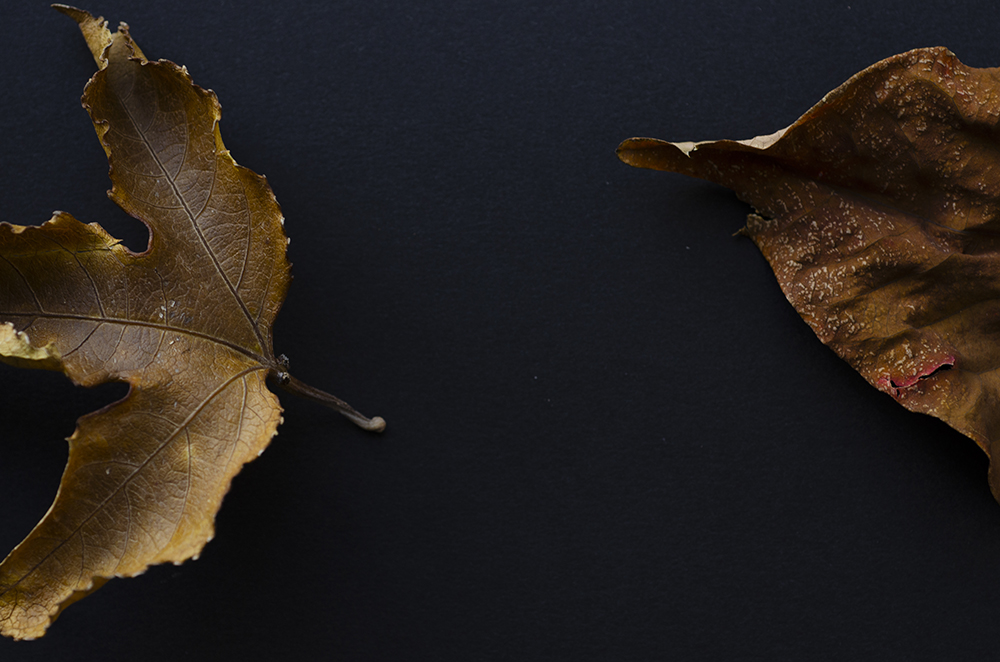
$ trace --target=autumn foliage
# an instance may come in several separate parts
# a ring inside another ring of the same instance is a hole
[[[789,127],[774,134],[743,141],[671,143],[647,138],[626,139],[617,150],[620,158],[629,165],[676,172],[716,182],[730,188],[755,209],[742,233],[750,237],[769,261],[784,294],[819,337],[871,383],[910,410],[935,415],[974,440],[991,457],[990,486],[1000,501],[1000,407],[1000,185],[997,166],[1000,153],[1000,70],[967,68],[946,48],[909,51],[871,66],[832,92]]]
[[[281,210],[264,178],[236,164],[224,146],[217,127],[221,110],[214,94],[194,85],[186,70],[168,61],[148,62],[123,25],[112,35],[104,21],[78,9],[59,8],[77,21],[99,68],[82,97],[111,165],[111,199],[151,229],[148,249],[135,254],[96,224],[85,224],[60,211],[38,228],[0,224],[0,358],[16,365],[61,370],[80,386],[120,380],[131,386],[127,398],[82,418],[70,440],[69,460],[54,504],[28,537],[0,564],[0,633],[17,638],[40,637],[61,610],[113,577],[138,575],[151,564],[183,561],[197,555],[213,534],[214,517],[235,473],[264,450],[281,420],[281,406],[265,384],[268,377],[282,386],[335,407],[368,429],[382,429],[382,419],[367,420],[333,397],[299,383],[287,373],[287,362],[274,354],[270,330],[290,282]]]

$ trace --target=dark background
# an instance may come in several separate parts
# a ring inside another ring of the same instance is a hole
[[[678,140],[749,137],[783,128],[845,79],[876,61],[913,47],[946,45],[970,66],[1000,65],[1000,7],[994,2],[649,2],[377,2],[95,2],[86,9],[129,24],[147,55],[186,64],[196,81],[221,97],[224,139],[238,162],[267,175],[286,215],[295,280],[275,328],[276,350],[290,356],[294,375],[390,422],[384,436],[366,434],[326,409],[282,394],[286,420],[267,452],[236,478],[200,560],[113,582],[65,612],[42,641],[0,644],[1,660],[583,660],[968,659],[994,656],[1000,645],[1000,507],[987,490],[985,457],[973,443],[934,419],[907,412],[868,385],[818,341],[787,303],[751,241],[732,237],[749,209],[726,190],[682,177],[628,168],[613,155],[618,141],[638,134]],[[5,6],[0,31],[0,221],[36,225],[60,208],[144,247],[144,230],[106,199],[107,163],[78,97],[95,66],[74,24],[39,1]],[[121,385],[76,390],[62,375],[2,368],[0,378],[0,555],[20,541],[52,502],[76,418],[121,396]]]

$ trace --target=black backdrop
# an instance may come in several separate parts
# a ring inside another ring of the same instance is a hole
[[[972,443],[934,419],[909,413],[870,387],[820,343],[783,298],[766,264],[749,240],[731,237],[749,210],[730,193],[705,183],[626,167],[613,154],[618,141],[638,134],[677,140],[751,137],[784,127],[849,76],[883,58],[917,46],[946,45],[971,66],[1000,65],[1000,10],[994,2],[836,2],[521,2],[129,2],[97,0],[89,10],[128,23],[148,56],[185,63],[198,83],[219,93],[226,144],[240,163],[267,175],[286,215],[295,280],[275,328],[276,350],[289,355],[294,374],[390,422],[383,437],[365,434],[326,409],[282,395],[286,421],[267,452],[236,478],[200,560],[113,582],[65,613],[42,641],[0,644],[1,660],[143,659],[542,660],[958,659],[996,654],[1000,578],[1000,508],[988,493],[985,457]],[[143,228],[107,201],[107,164],[78,98],[94,64],[72,22],[35,0],[5,8],[0,29],[1,222],[40,223],[60,208],[143,247]],[[46,510],[55,492],[75,418],[121,396],[121,386],[76,390],[62,375],[0,368],[0,554],[14,546]]]

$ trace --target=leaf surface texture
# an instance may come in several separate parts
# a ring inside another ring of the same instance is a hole
[[[110,161],[111,199],[151,229],[149,245],[144,253],[134,254],[96,224],[85,224],[60,211],[38,228],[0,224],[0,352],[11,364],[60,369],[81,386],[121,380],[131,385],[127,398],[82,418],[69,441],[69,460],[53,505],[35,529],[0,565],[0,633],[19,638],[39,637],[61,609],[112,577],[138,575],[152,563],[181,562],[196,555],[213,534],[214,516],[234,474],[264,450],[281,420],[278,399],[265,387],[265,377],[279,368],[272,349],[271,328],[290,281],[281,211],[264,178],[234,163],[217,130],[221,110],[214,94],[194,85],[185,69],[166,61],[147,61],[123,25],[112,35],[103,21],[77,9],[61,8],[78,22],[100,69],[86,86],[83,101]]]
[[[741,232],[751,238],[768,260],[786,297],[819,337],[871,383],[910,410],[935,415],[974,440],[991,457],[990,486],[1000,500],[1000,406],[1000,110],[1000,70],[968,68],[945,48],[930,48],[903,53],[876,64],[851,78],[783,131],[749,140],[675,143],[646,138],[627,139],[618,149],[619,158],[634,166],[677,172],[723,184],[756,209]]]

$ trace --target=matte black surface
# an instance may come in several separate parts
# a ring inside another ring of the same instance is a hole
[[[290,356],[293,374],[390,423],[384,436],[370,436],[323,408],[282,395],[286,421],[267,452],[236,478],[200,560],[115,581],[66,611],[44,639],[26,644],[0,640],[0,660],[857,660],[993,658],[1000,647],[1000,509],[987,490],[985,458],[973,443],[934,419],[909,413],[873,389],[818,341],[783,298],[767,265],[749,240],[732,237],[749,209],[724,189],[676,176],[628,168],[613,155],[619,140],[637,135],[679,140],[750,137],[783,128],[845,79],[881,59],[918,46],[946,45],[970,66],[1000,65],[1000,7],[994,2],[753,3],[711,0],[680,2],[212,2],[96,2],[86,9],[129,23],[147,55],[187,65],[196,82],[219,93],[223,136],[238,162],[267,175],[287,218],[295,280],[276,326],[276,350]],[[0,222],[41,223],[59,208],[143,247],[143,230],[107,199],[107,163],[78,97],[95,67],[74,24],[39,1],[5,7],[0,29]],[[0,369],[0,555],[20,541],[52,501],[76,418],[122,395],[120,385],[84,392],[59,374]]]

